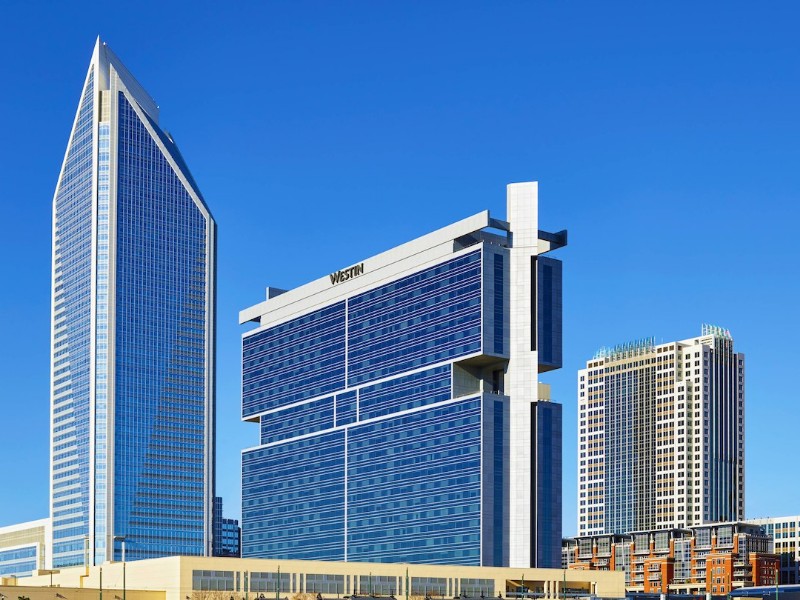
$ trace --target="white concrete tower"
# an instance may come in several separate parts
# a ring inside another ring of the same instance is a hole
[[[538,253],[538,182],[527,182],[507,185],[507,218],[511,226],[510,271],[510,327],[512,332],[508,373],[510,403],[510,464],[509,567],[526,567],[531,565],[532,528],[531,491],[531,450],[532,442],[531,419],[531,403],[537,400],[538,366],[535,331],[536,322],[535,289],[536,268],[535,258]]]

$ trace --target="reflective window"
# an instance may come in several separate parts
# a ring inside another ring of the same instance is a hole
[[[83,564],[84,537],[89,534],[89,466],[91,339],[92,335],[91,318],[93,178],[94,74],[92,69],[87,80],[54,202],[54,233],[53,310],[57,317],[54,322],[52,356],[54,375],[52,394],[53,423],[52,427],[54,451],[59,455],[52,462],[53,485],[52,508],[61,508],[53,513],[53,562],[55,568]]]
[[[119,92],[118,167],[116,218],[116,298],[114,498],[114,533],[126,536],[126,557],[130,560],[168,555],[202,555],[204,551],[205,478],[206,462],[206,313],[208,309],[207,223],[203,214],[123,93]],[[121,559],[121,545],[117,542],[114,560]]]
[[[379,287],[348,300],[348,385],[354,385],[475,352],[481,350],[481,252],[473,252]]]

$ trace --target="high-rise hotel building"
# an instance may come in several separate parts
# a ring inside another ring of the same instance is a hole
[[[173,555],[207,555],[211,546],[211,516],[214,480],[215,223],[173,139],[158,124],[158,106],[109,48],[98,39],[89,65],[53,201],[51,407],[51,471],[52,563],[55,568],[120,559],[124,544],[127,560]]]
[[[268,287],[267,300],[241,312],[240,321],[258,324],[243,336],[243,420],[259,423],[260,441],[242,454],[242,557],[479,565],[559,567],[560,561],[561,515],[561,405],[550,402],[547,386],[538,383],[538,373],[561,367],[561,262],[544,255],[566,244],[566,234],[538,231],[538,184],[522,183],[508,186],[506,221],[493,218],[485,211],[287,292]]]
[[[696,526],[707,523],[742,520],[744,513],[744,355],[734,351],[733,339],[727,330],[705,324],[699,337],[656,345],[651,338],[600,350],[578,374],[578,530],[580,536]]]

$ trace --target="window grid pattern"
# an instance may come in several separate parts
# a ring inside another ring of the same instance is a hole
[[[243,557],[263,556],[277,559],[344,560],[344,431],[339,430],[242,453],[242,553]]]
[[[249,591],[256,592],[274,592],[278,591],[288,593],[292,592],[291,586],[290,573],[264,572],[250,572]],[[279,590],[278,589],[278,581],[280,581]]]
[[[206,376],[207,246],[207,229],[210,225],[123,93],[119,93],[117,220],[116,305],[115,499],[114,508],[115,535],[126,535],[126,554],[132,560],[169,555],[200,555],[204,554]],[[116,545],[114,560],[119,560],[121,547]]]
[[[261,415],[263,447],[243,453],[242,557],[256,557],[397,562],[414,560],[428,563],[477,565],[480,561],[481,420],[480,399],[470,398],[442,406],[452,398],[450,364],[407,375],[402,372],[474,353],[481,350],[482,249],[453,259],[347,300],[333,305],[244,337],[243,346],[243,417],[309,400],[298,407]],[[374,357],[361,352],[358,344],[383,348]],[[335,414],[330,415],[330,392],[341,391],[335,397]],[[393,515],[376,526],[377,512]],[[345,451],[348,465],[347,502],[345,498]],[[286,417],[303,419],[284,428]],[[383,452],[391,456],[389,461],[375,457]],[[395,378],[368,385],[384,376]],[[426,407],[411,414],[395,413]],[[350,377],[345,383],[345,359]],[[345,384],[362,386],[347,391]],[[348,535],[345,555],[345,517]],[[349,336],[345,358],[345,330]]]
[[[492,442],[494,443],[492,462],[494,480],[493,485],[493,530],[494,536],[492,548],[494,566],[500,566],[504,565],[503,554],[503,538],[505,513],[504,506],[504,498],[506,497],[504,475],[505,463],[503,447],[505,426],[504,418],[505,414],[504,403],[496,399],[493,403],[493,421],[494,433]]]
[[[0,550],[0,576],[6,577],[11,576],[25,576],[29,575],[38,568],[37,561],[37,546],[32,546],[10,550]]]
[[[372,597],[381,596],[390,596],[398,593],[398,577],[384,575],[372,574],[368,575],[354,576],[356,589],[355,591],[358,595],[368,595]]]
[[[451,398],[451,368],[449,364],[398,378],[363,388],[359,391],[359,420],[365,420],[444,401]]]
[[[481,413],[480,398],[473,398],[419,412],[402,415],[350,428],[348,439],[348,560],[362,562],[419,562],[437,564],[480,564]]]
[[[344,586],[344,575],[336,574],[314,574],[310,573],[306,575],[305,581],[306,593],[315,594],[340,595],[345,593]]]
[[[357,418],[357,393],[355,390],[336,395],[336,426],[340,426],[349,424],[355,422]]]
[[[430,597],[438,596],[441,597],[448,595],[447,582],[447,578],[429,577],[412,577],[410,595]]]
[[[655,367],[645,367],[634,370],[608,374],[605,379],[605,425],[604,454],[606,461],[604,496],[606,530],[612,532],[655,528],[655,517],[652,507],[656,505],[656,437],[653,422],[656,397],[656,376]]]
[[[537,273],[538,283],[537,288],[538,316],[539,322],[537,327],[538,334],[539,363],[552,368],[561,368],[562,362],[562,261],[541,255],[537,261]]]
[[[84,539],[89,532],[89,446],[84,442],[89,438],[91,351],[92,219],[93,199],[94,71],[90,70],[84,89],[76,123],[55,198],[54,259],[53,285],[54,332],[52,352],[53,385],[52,398],[53,421],[51,425],[53,449],[52,463],[53,566],[57,568],[81,564],[83,559]]]
[[[110,180],[110,123],[101,121],[98,128],[98,168],[96,268],[95,357],[95,479],[93,492],[95,499],[94,530],[95,557],[96,563],[100,564],[106,560],[106,538],[108,475],[108,444],[107,435],[108,417],[109,287],[109,224]]]
[[[257,333],[244,339],[243,346],[243,418],[265,411],[343,389],[344,385],[345,314],[344,301]]]
[[[268,444],[282,440],[332,428],[334,424],[334,397],[329,397],[307,403],[264,415],[260,418],[261,432],[261,444]]]
[[[460,588],[461,594],[467,597],[478,598],[492,598],[495,594],[494,586],[495,584],[495,579],[464,578],[460,578]]]
[[[481,251],[476,251],[450,260],[348,299],[348,385],[352,386],[406,371],[473,353],[481,350]]]
[[[504,354],[504,256],[498,253],[493,255],[493,272],[494,282],[493,299],[494,305],[493,318],[494,340],[493,338],[494,352],[500,354]]]
[[[562,408],[560,404],[549,402],[539,402],[532,405],[533,417],[532,421],[535,428],[536,454],[537,458],[535,470],[536,532],[535,544],[537,565],[547,568],[558,568],[561,559],[562,529],[561,505],[562,501]]]
[[[221,551],[223,556],[239,557],[241,553],[240,542],[240,529],[238,520],[223,518],[221,526],[222,534]]]
[[[200,591],[234,591],[234,571],[200,570],[192,570],[192,589]]]

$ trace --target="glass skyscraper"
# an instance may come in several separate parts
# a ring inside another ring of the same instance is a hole
[[[98,39],[87,73],[53,201],[52,342],[51,375],[51,483],[52,555],[54,568],[120,559],[123,543],[127,560],[173,555],[209,555],[211,543],[212,501],[214,493],[214,429],[215,223],[171,136],[158,126],[158,106],[109,48]]]
[[[533,182],[508,187],[508,221],[494,219],[485,211],[290,291],[268,288],[267,301],[242,311],[239,321],[259,324],[243,335],[243,419],[260,424],[259,444],[242,452],[242,557],[479,565],[559,567],[561,523],[561,406],[550,402],[548,386],[538,383],[537,373],[561,367],[561,262],[541,255],[566,244],[566,236],[537,230],[538,186]]]

